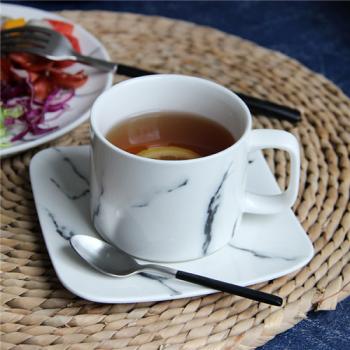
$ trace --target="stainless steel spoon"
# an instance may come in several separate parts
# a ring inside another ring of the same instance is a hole
[[[277,306],[282,306],[283,299],[275,295],[266,293],[256,290],[220,281],[206,277],[174,269],[156,264],[139,264],[134,258],[115,247],[99,239],[84,235],[75,235],[70,238],[70,243],[74,250],[91,266],[102,273],[112,276],[123,277],[138,273],[145,271],[156,272],[169,277],[173,277],[178,279],[239,296]]]

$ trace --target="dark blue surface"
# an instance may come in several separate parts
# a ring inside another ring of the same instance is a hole
[[[62,2],[52,1],[48,2],[40,1],[10,1],[47,10],[78,9],[84,10],[97,9],[133,12],[152,15],[157,15],[186,20],[205,25],[211,26],[253,41],[263,46],[280,51],[298,60],[313,70],[324,75],[350,95],[350,2],[222,2],[205,1],[199,2],[162,2],[146,1],[142,2],[110,1],[69,1]],[[291,329],[276,337],[259,350],[327,350],[338,349],[345,350],[350,349],[350,298],[337,305],[337,311],[310,312],[307,319],[301,322]]]
[[[302,321],[292,328],[285,332],[277,336],[272,340],[263,346],[258,348],[260,350],[342,350],[350,350],[350,298],[348,298],[337,305],[336,311],[328,311],[310,312],[307,319]]]

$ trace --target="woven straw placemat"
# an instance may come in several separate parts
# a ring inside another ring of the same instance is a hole
[[[310,309],[333,310],[338,302],[350,294],[350,235],[349,174],[350,132],[350,101],[340,90],[323,77],[312,72],[297,62],[279,53],[262,48],[252,43],[216,30],[188,23],[157,17],[94,11],[88,12],[65,11],[61,14],[82,25],[100,39],[107,48],[113,60],[151,70],[197,75],[212,79],[230,88],[299,108],[303,113],[302,121],[296,125],[255,115],[254,124],[256,128],[278,128],[290,131],[300,140],[302,161],[299,197],[294,210],[313,243],[316,254],[311,262],[299,271],[255,287],[268,292],[274,292],[287,299],[283,308],[272,307],[222,293],[217,293],[209,296],[161,302],[117,305],[99,304],[83,300],[69,293],[58,281],[47,254],[36,215],[28,174],[28,164],[37,149],[3,160],[1,170],[2,278],[1,282],[2,312],[1,319],[2,349],[53,349],[57,350],[114,349],[248,349],[257,347],[300,321]],[[282,189],[288,181],[288,160],[283,152],[270,150],[264,154],[275,174]],[[89,142],[88,125],[83,125],[54,143],[61,145],[85,144]]]

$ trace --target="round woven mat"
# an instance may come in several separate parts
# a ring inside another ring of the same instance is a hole
[[[96,11],[88,12],[65,11],[63,15],[80,24],[99,38],[107,48],[113,60],[151,70],[197,75],[212,79],[230,88],[299,108],[303,113],[302,122],[296,125],[259,116],[254,117],[255,128],[283,128],[297,136],[302,146],[302,167],[299,196],[294,210],[313,243],[316,255],[307,266],[297,272],[255,287],[284,297],[287,301],[282,309],[220,293],[202,297],[151,303],[114,305],[99,304],[83,300],[71,294],[58,281],[45,248],[37,218],[28,175],[28,164],[37,149],[3,160],[1,181],[2,267],[3,272],[1,284],[2,308],[1,324],[2,349],[136,349],[251,349],[263,344],[304,318],[310,309],[325,310],[334,309],[339,301],[350,294],[350,232],[349,195],[350,101],[341,91],[323,77],[312,72],[297,62],[279,53],[262,48],[254,44],[213,29],[164,18]],[[283,189],[288,181],[288,161],[283,152],[268,150],[265,155]],[[85,144],[89,142],[88,125],[83,125],[54,143],[61,145]]]

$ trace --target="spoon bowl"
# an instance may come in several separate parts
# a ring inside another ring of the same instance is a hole
[[[75,235],[70,239],[70,243],[74,250],[88,263],[97,270],[105,274],[113,276],[124,277],[137,273],[140,269],[140,265],[135,260],[135,259],[121,251],[119,254],[119,249],[96,238],[84,235]]]

